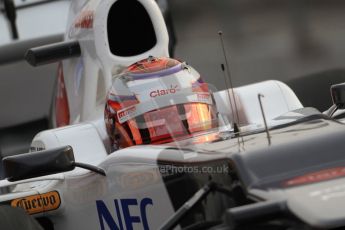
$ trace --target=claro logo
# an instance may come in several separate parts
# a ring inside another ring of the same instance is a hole
[[[155,97],[167,95],[172,94],[174,94],[181,89],[178,88],[178,85],[173,86],[172,84],[171,87],[166,89],[158,89],[150,92],[150,97]]]

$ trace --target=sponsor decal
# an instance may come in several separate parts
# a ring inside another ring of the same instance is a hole
[[[148,185],[156,183],[160,178],[160,174],[158,170],[156,169],[153,169],[149,170],[138,172],[125,173],[117,178],[118,182],[123,188],[130,189],[136,189],[147,186]]]
[[[104,201],[100,200],[96,200],[96,206],[98,214],[100,227],[101,230],[109,229],[120,230],[118,229],[124,230],[122,229],[130,230],[134,228],[138,228],[148,230],[149,226],[147,218],[147,209],[153,207],[153,202],[151,198],[144,198],[142,199],[115,199],[113,202],[114,207],[108,208]],[[111,212],[114,210],[114,213]],[[108,228],[105,227],[108,226]]]
[[[35,140],[35,142],[34,140],[30,148],[30,152],[33,152],[42,151],[46,149],[44,144],[43,142],[39,140]]]
[[[171,88],[163,89],[158,89],[150,92],[149,96],[153,98],[166,95],[174,94],[181,89],[178,88],[178,85],[173,86],[172,84],[170,87]]]
[[[70,26],[69,33],[69,38],[71,38],[73,37],[83,29],[89,29],[93,28],[94,16],[94,11],[90,10],[84,10],[77,16]]]
[[[211,95],[208,93],[198,93],[197,96],[197,100],[201,102],[205,102],[209,103],[211,99]]]
[[[345,167],[336,167],[338,168],[333,168],[320,171],[307,174],[297,177],[291,179],[283,183],[284,187],[296,186],[301,185],[309,184],[324,181],[331,180],[336,178],[343,177],[345,176]]]
[[[42,147],[31,146],[30,148],[30,152],[34,152],[41,151],[46,150],[44,149],[46,148]]]
[[[93,27],[94,13],[92,10],[85,10],[80,13],[75,20],[74,25],[75,28],[82,28],[89,29]]]
[[[59,127],[69,125],[70,115],[68,104],[68,101],[66,89],[64,81],[63,69],[62,62],[60,62],[58,66],[58,72],[57,91],[55,97],[55,108],[56,126]]]
[[[131,106],[131,107],[126,108],[118,111],[117,113],[117,117],[120,123],[122,123],[134,117],[135,117],[136,112],[136,108],[135,106]]]
[[[20,198],[11,201],[11,206],[14,207],[18,207],[22,208],[29,214],[35,214],[44,212],[58,209],[61,203],[60,197],[58,192],[57,191],[53,191],[47,193]]]
[[[89,178],[86,180],[75,179],[66,181],[66,185],[69,189],[68,196],[65,196],[64,199],[65,203],[67,203],[75,205],[79,205],[87,203],[93,203],[95,199],[95,197],[102,197],[107,191],[107,185],[105,181],[104,180],[100,180],[98,176],[87,177]],[[82,193],[79,191],[83,191]]]

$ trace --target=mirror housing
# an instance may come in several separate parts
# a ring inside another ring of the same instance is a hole
[[[46,150],[5,157],[3,160],[3,165],[5,174],[5,178],[9,181],[15,181],[33,178],[43,176],[64,172],[73,170],[75,167],[75,161],[72,146],[65,146],[62,147]]]
[[[35,67],[41,65],[43,65],[61,61],[65,59],[76,57],[79,57],[81,54],[81,49],[78,41],[63,41],[65,42],[60,42],[42,46],[34,48],[29,49],[26,53],[25,56],[26,61],[31,65]]]
[[[334,105],[336,105],[337,109],[345,109],[345,83],[339,83],[341,84],[336,84],[331,86],[331,94]]]

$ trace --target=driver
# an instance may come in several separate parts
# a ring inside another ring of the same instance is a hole
[[[165,57],[151,57],[150,57],[135,63],[125,69],[121,74],[114,76],[111,88],[108,93],[105,109],[105,121],[108,134],[112,142],[113,150],[141,144],[160,144],[170,142],[176,139],[182,139],[200,134],[218,126],[217,121],[216,106],[208,86],[200,77],[199,73],[190,66],[177,60]]]

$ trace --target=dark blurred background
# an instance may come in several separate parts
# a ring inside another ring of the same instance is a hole
[[[170,4],[178,42],[176,48],[176,57],[186,60],[198,70],[208,81],[213,83],[221,89],[225,88],[220,65],[224,60],[217,31],[222,30],[227,52],[234,85],[239,86],[269,79],[276,79],[288,83],[296,92],[301,99],[305,106],[315,106],[324,111],[330,104],[329,88],[332,83],[345,81],[345,45],[345,1],[337,0],[188,0],[170,0]]]

